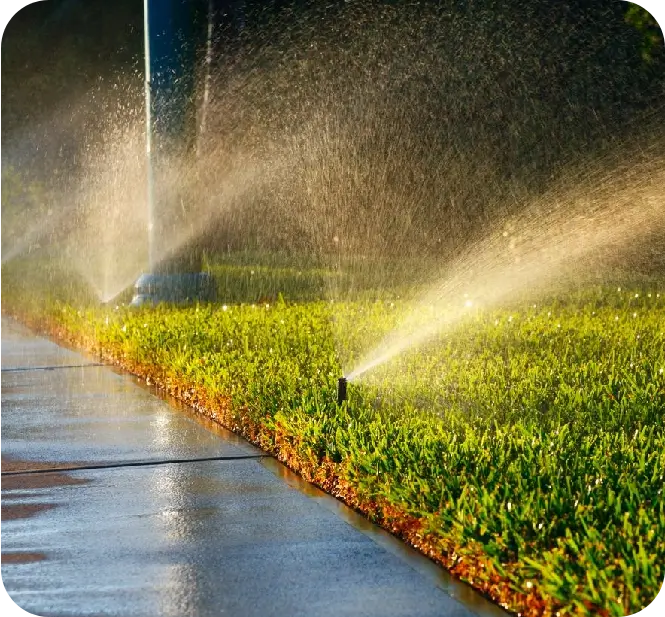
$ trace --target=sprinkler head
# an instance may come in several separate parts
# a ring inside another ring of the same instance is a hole
[[[337,404],[340,405],[347,399],[347,380],[344,376],[338,379],[337,398]]]

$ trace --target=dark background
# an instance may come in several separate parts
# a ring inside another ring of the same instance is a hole
[[[443,161],[451,147],[476,186],[456,188],[446,206],[439,202],[413,215],[422,217],[422,225],[411,223],[414,229],[439,226],[449,236],[457,233],[444,218],[470,219],[486,216],[487,195],[476,187],[483,182],[484,162],[490,160],[499,172],[487,194],[510,193],[515,185],[538,192],[561,166],[643,133],[664,132],[665,57],[661,31],[653,19],[639,7],[615,0],[479,0],[430,2],[378,1],[214,1],[212,109],[208,123],[208,144],[226,146],[228,151],[209,159],[219,167],[234,154],[232,148],[260,151],[264,141],[288,138],[295,128],[330,112],[341,132],[339,157],[357,156],[320,190],[334,197],[336,188],[363,175],[364,165],[388,170],[397,193],[405,186],[421,187],[430,182],[428,167],[438,151]],[[96,129],[108,117],[140,121],[143,114],[143,1],[137,0],[50,0],[26,6],[8,25],[2,43],[2,130],[3,166],[30,170],[30,176],[61,180],[60,189],[75,176],[84,150],[94,149]],[[254,217],[258,244],[294,244],[293,224],[287,219],[300,209],[298,192],[285,182],[271,193],[270,205],[258,198],[243,212]],[[249,231],[249,224],[235,215],[222,221],[206,241],[211,246],[224,234],[224,247]],[[414,152],[408,165],[379,158],[391,142],[404,152]],[[364,206],[362,185],[356,192],[355,208],[375,212],[374,191],[369,183]],[[438,196],[445,188],[432,181],[428,195]],[[348,217],[351,228],[353,217],[336,212],[321,219]],[[204,44],[198,56],[202,76],[205,62]],[[273,206],[282,190],[284,207]],[[197,0],[205,14],[208,2]]]
[[[665,67],[661,32],[654,20],[638,8],[617,0],[579,0],[477,1],[469,0],[465,2],[424,2],[471,15],[482,10],[494,13],[497,31],[504,16],[523,13],[525,22],[540,21],[541,31],[535,34],[542,40],[542,71],[548,74],[538,94],[555,105],[563,96],[574,104],[595,106],[597,112],[618,123],[658,101],[665,91]],[[94,87],[100,80],[111,79],[120,74],[135,76],[143,72],[143,1],[135,0],[50,0],[31,4],[20,11],[7,26],[2,43],[2,107],[3,139],[9,137],[14,131],[43,119],[57,106]],[[217,61],[239,49],[242,30],[248,38],[281,15],[287,15],[281,22],[287,27],[312,10],[334,15],[335,9],[348,3],[333,0],[325,3],[310,2],[214,0],[215,18],[215,56]],[[395,1],[381,3],[357,2],[371,11],[373,4],[415,4]],[[572,40],[565,32],[572,24],[576,27]],[[608,82],[616,86],[608,89]]]

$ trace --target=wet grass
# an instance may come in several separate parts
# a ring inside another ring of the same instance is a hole
[[[395,359],[349,385],[349,400],[338,408],[335,392],[337,378],[397,324],[406,307],[397,301],[315,302],[270,302],[129,310],[122,307],[84,310],[51,299],[47,320],[162,385],[176,384],[179,392],[199,392],[205,401],[225,401],[231,411],[227,423],[240,432],[260,434],[259,442],[313,479],[321,468],[352,492],[355,504],[515,612],[628,615],[651,603],[662,585],[665,559],[665,501],[662,495],[665,461],[665,295],[658,286],[596,288],[497,310],[475,312],[457,329]],[[414,533],[397,520],[409,521]]]

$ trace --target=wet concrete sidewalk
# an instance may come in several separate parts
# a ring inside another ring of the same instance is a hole
[[[243,440],[156,397],[137,380],[30,333],[26,328],[2,317],[2,579],[8,593],[19,606],[36,615],[195,616],[324,616],[329,615],[426,616],[506,615],[502,611],[381,530],[306,483]]]

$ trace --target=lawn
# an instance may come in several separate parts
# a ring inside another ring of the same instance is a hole
[[[400,322],[408,307],[401,300],[287,301],[271,292],[262,302],[134,309],[119,306],[85,308],[50,297],[47,306],[19,302],[26,297],[3,271],[3,308],[34,319],[39,315],[42,325],[149,379],[268,450],[295,469],[405,539],[510,610],[523,614],[632,614],[652,602],[665,577],[665,502],[662,493],[665,462],[665,296],[662,285],[597,287],[515,303],[500,310],[476,310],[455,327],[349,383],[349,399],[341,407],[336,404],[336,380]],[[255,283],[265,272],[257,267],[249,272],[253,284],[273,290],[298,271],[281,270]],[[420,318],[426,322],[432,309],[422,306]]]

